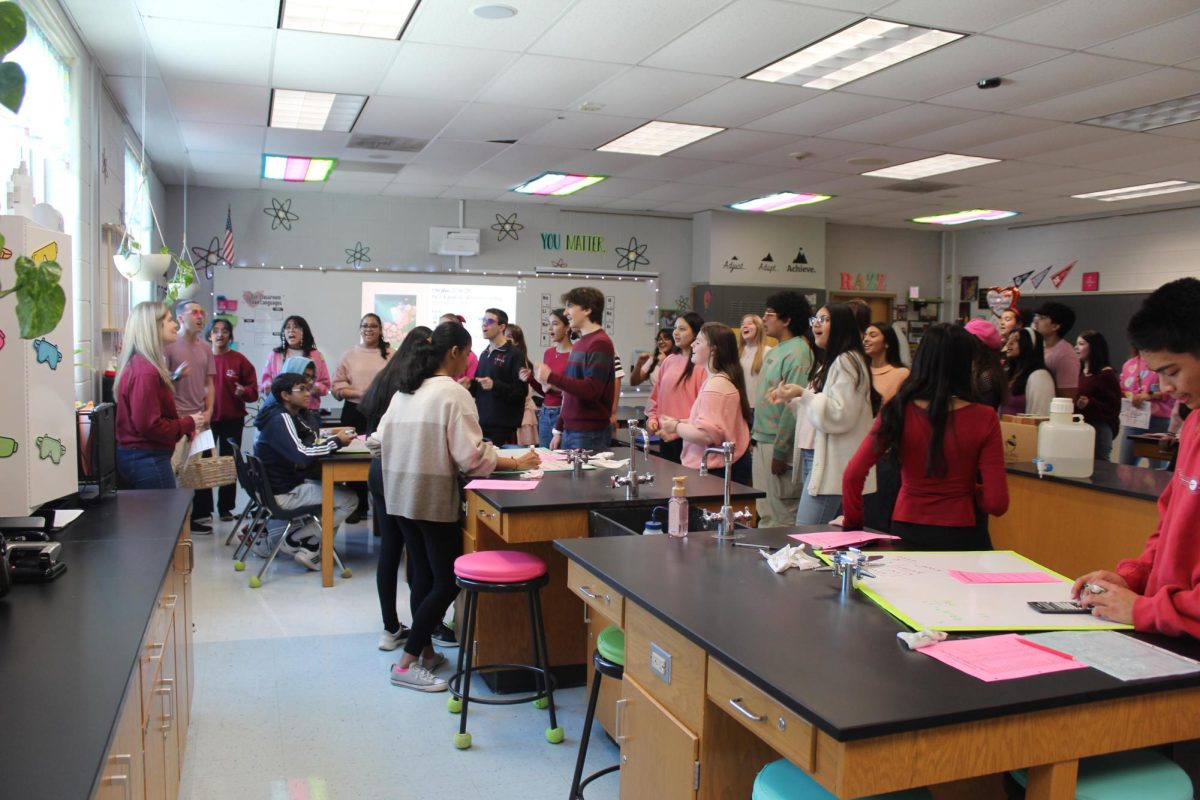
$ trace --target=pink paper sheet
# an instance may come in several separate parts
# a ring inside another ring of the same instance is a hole
[[[920,648],[920,652],[986,682],[1012,679],[1081,668],[1087,666],[1070,656],[1030,642],[1014,633],[967,639],[949,640]]]
[[[1061,579],[1040,571],[1003,573],[977,572],[972,572],[957,570],[949,570],[948,575],[962,583],[971,584],[1015,584],[1038,583],[1058,583]]]
[[[539,484],[539,480],[509,480],[487,479],[474,479],[465,486],[466,489],[486,490],[502,490],[525,491],[536,489]]]
[[[830,531],[799,534],[790,534],[789,537],[818,548],[828,549],[846,547],[877,540],[885,540],[898,539],[899,537],[892,535],[880,533],[870,533],[863,531]]]

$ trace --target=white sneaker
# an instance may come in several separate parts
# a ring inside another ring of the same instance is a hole
[[[414,662],[409,668],[402,670],[398,664],[394,665],[391,672],[391,683],[395,686],[426,692],[441,692],[449,689],[446,681],[435,676],[418,662]]]
[[[256,556],[264,559],[270,557],[272,546],[269,535],[263,534],[256,538],[251,547],[251,552]]]
[[[393,651],[399,647],[407,640],[409,633],[409,629],[401,623],[399,631],[395,633],[391,633],[385,629],[381,634],[378,646],[378,649],[384,651]]]
[[[297,563],[312,571],[319,571],[321,567],[321,559],[319,550],[311,550],[301,547],[296,552],[293,557]]]

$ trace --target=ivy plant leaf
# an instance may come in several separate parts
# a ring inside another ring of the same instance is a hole
[[[25,90],[26,81],[24,72],[18,64],[10,62],[0,63],[0,103],[6,107],[14,113],[18,113],[22,103]]]
[[[15,2],[0,2],[0,58],[11,52],[24,41],[26,34],[26,19],[24,13]]]
[[[29,257],[21,256],[16,262],[17,281],[12,290],[18,295],[16,311],[22,339],[31,339],[50,333],[61,321],[65,308],[66,297],[61,285],[61,266],[55,261],[45,261],[35,265]]]

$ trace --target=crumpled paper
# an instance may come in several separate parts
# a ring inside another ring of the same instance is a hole
[[[614,460],[607,458],[592,457],[588,463],[597,467],[611,469],[624,467],[628,465],[629,459]]]
[[[811,570],[816,569],[824,565],[821,560],[806,553],[802,545],[788,545],[773,553],[763,550],[758,551],[766,560],[774,572],[782,573],[791,568],[796,568],[802,570]]]
[[[949,637],[945,631],[925,630],[913,632],[898,632],[897,637],[911,650],[916,650],[945,640]]]
[[[544,475],[544,471],[541,469],[532,469],[520,473],[519,477],[522,479],[541,479]]]

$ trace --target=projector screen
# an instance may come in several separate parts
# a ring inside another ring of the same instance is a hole
[[[383,321],[384,337],[395,346],[399,346],[410,330],[419,325],[435,328],[441,315],[449,313],[458,314],[466,318],[466,326],[473,336],[472,347],[477,354],[482,352],[488,343],[478,334],[481,319],[488,308],[502,308],[516,322],[517,287],[485,284],[376,282],[364,282],[361,286],[361,313],[376,313]]]

